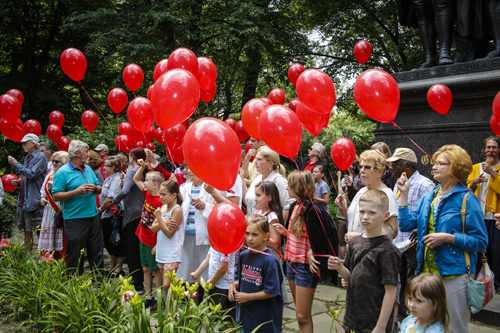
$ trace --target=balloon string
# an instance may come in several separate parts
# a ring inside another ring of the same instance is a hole
[[[9,155],[10,155],[8,151],[6,149],[5,145],[6,141],[6,137],[4,135],[3,146],[4,150],[8,156]]]
[[[209,107],[207,102],[206,101],[207,113],[208,117],[210,117],[210,112]]]
[[[333,177],[331,173],[330,168],[327,167],[329,173],[332,180],[333,185],[337,195],[338,195],[338,190]],[[324,150],[321,151],[321,152],[325,161],[327,161],[326,157],[324,153]],[[315,137],[318,142],[319,144],[320,142],[317,136]],[[334,164],[336,167],[335,163]]]
[[[132,91],[134,96],[135,99],[136,97],[135,91]]]
[[[462,182],[449,171],[448,170],[448,174],[452,176],[457,182],[467,188],[470,193],[476,196],[479,200],[479,201],[483,203],[490,208],[493,212],[497,213],[497,211],[490,205],[483,200],[478,196],[476,195],[474,191],[465,184]],[[396,123],[392,122],[394,126],[400,129],[402,133],[406,135],[420,150],[432,160],[432,157],[426,152],[414,141],[399,127]]]
[[[326,230],[317,210],[312,197],[306,185],[306,182],[300,170],[296,161],[295,162],[296,166],[300,176],[301,176],[302,180],[304,183],[304,187],[306,190],[310,199],[311,204],[312,204],[318,218],[322,227],[329,244],[335,256],[337,256],[332,244],[326,232]]]
[[[304,280],[292,266],[290,263],[290,261],[286,259],[279,249],[277,249],[274,245],[270,240],[270,239],[263,230],[255,221],[253,218],[248,212],[244,206],[242,206],[243,209],[248,216],[252,221],[259,229],[261,231],[268,241],[275,249],[280,257],[281,258],[287,263],[288,267],[289,267],[294,271],[295,275],[299,277],[312,294],[316,293],[309,287],[308,287],[306,282]],[[258,250],[253,250],[256,251]]]
[[[465,139],[458,130],[454,126],[454,128],[456,131],[460,136],[471,152],[472,152],[479,162],[480,164],[481,162],[481,160],[480,159],[472,149],[466,141]],[[447,112],[446,116],[450,122],[450,123],[454,125]]]
[[[89,132],[89,136],[90,146],[92,146],[92,132]]]
[[[84,85],[79,82],[79,83],[95,107],[99,112],[110,128],[114,131],[112,127],[108,121],[104,116],[100,110],[97,106],[94,101],[85,88]]]

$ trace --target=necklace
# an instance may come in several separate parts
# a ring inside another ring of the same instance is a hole
[[[439,199],[441,200],[450,192],[446,192],[442,193],[444,192],[439,192]]]

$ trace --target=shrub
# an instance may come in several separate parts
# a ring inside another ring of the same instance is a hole
[[[9,238],[12,236],[13,230],[17,221],[17,189],[15,193],[11,192],[5,192],[2,205],[0,208],[0,237],[5,238]]]

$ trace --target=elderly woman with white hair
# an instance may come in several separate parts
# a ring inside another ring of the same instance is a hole
[[[290,204],[293,200],[289,196],[287,188],[288,184],[285,168],[280,163],[280,158],[278,154],[266,146],[264,146],[259,148],[255,158],[255,161],[257,170],[260,174],[253,181],[247,191],[245,191],[246,187],[244,185],[243,195],[247,209],[247,214],[251,215],[256,212],[255,191],[256,184],[263,181],[273,182],[278,189],[281,204],[283,208],[283,217],[285,221],[288,216],[288,209]]]

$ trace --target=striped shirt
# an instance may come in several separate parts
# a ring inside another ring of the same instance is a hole
[[[234,282],[235,273],[236,267],[236,257],[235,253],[225,255],[216,251],[211,247],[210,248],[209,253],[210,257],[209,264],[209,279],[212,279],[219,267],[222,262],[228,262],[228,267],[226,273],[215,283],[215,287],[221,289],[228,290],[230,283]]]
[[[410,212],[416,208],[418,200],[433,189],[435,186],[433,182],[428,178],[422,175],[418,171],[414,171],[416,172],[411,176],[409,180],[410,184],[407,203],[408,203],[408,208]],[[394,245],[402,252],[406,251],[409,247],[411,243],[409,239],[411,232],[405,232],[399,231],[394,241]],[[396,183],[394,187],[393,192],[396,197],[398,205],[400,204],[399,193]]]
[[[192,201],[189,210],[187,222],[188,224],[196,222],[195,221],[195,216],[196,208],[192,205]],[[194,198],[198,198],[200,194],[201,186],[197,187],[194,187],[193,185],[191,192],[191,199]]]
[[[302,222],[302,236],[298,237],[291,232],[292,221],[295,216],[295,209],[294,209],[290,218],[288,231],[286,245],[285,259],[297,263],[308,264],[307,253],[311,247],[306,227],[304,222]]]

